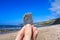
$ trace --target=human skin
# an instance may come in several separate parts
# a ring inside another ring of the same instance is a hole
[[[24,26],[18,33],[15,40],[36,40],[36,38],[38,34],[38,31],[35,26],[34,28],[34,25],[28,24]]]

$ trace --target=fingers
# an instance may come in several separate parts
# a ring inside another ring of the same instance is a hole
[[[37,30],[35,26],[34,28],[34,25],[32,25],[33,31],[33,33]]]
[[[27,23],[25,30],[25,38],[23,39],[27,40],[31,40],[32,32],[32,25],[28,24]]]
[[[16,40],[23,40],[24,33],[25,27],[25,25],[18,33],[17,38],[16,36]]]
[[[36,29],[37,28],[32,25],[28,24],[26,25],[19,31],[17,36],[16,39],[17,40],[31,40],[31,39],[35,40],[37,36],[38,32],[38,30]],[[33,37],[32,35],[33,33]]]
[[[38,33],[38,31],[36,30],[33,35],[33,40],[36,40]]]
[[[38,33],[38,32],[37,28],[32,25],[33,29],[33,36],[32,40],[36,40]]]

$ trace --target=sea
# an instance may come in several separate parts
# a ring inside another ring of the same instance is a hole
[[[16,25],[0,25],[0,34],[3,34],[13,32],[20,30],[23,26],[24,25],[18,25],[20,26]],[[37,26],[38,29],[40,26]]]
[[[0,25],[0,34],[3,34],[13,32],[20,30],[23,26],[21,25],[22,26],[18,25],[20,26],[14,25]]]

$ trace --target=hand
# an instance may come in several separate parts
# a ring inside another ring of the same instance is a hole
[[[38,33],[38,31],[35,26],[34,28],[34,25],[33,25],[28,24],[26,25],[19,31],[17,36],[15,40],[36,40],[37,35]]]

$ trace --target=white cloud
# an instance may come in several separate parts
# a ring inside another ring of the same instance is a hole
[[[54,0],[52,3],[52,0],[49,0],[51,6],[52,7],[48,9],[51,11],[52,15],[52,16],[57,17],[59,17],[60,15],[60,0]]]

